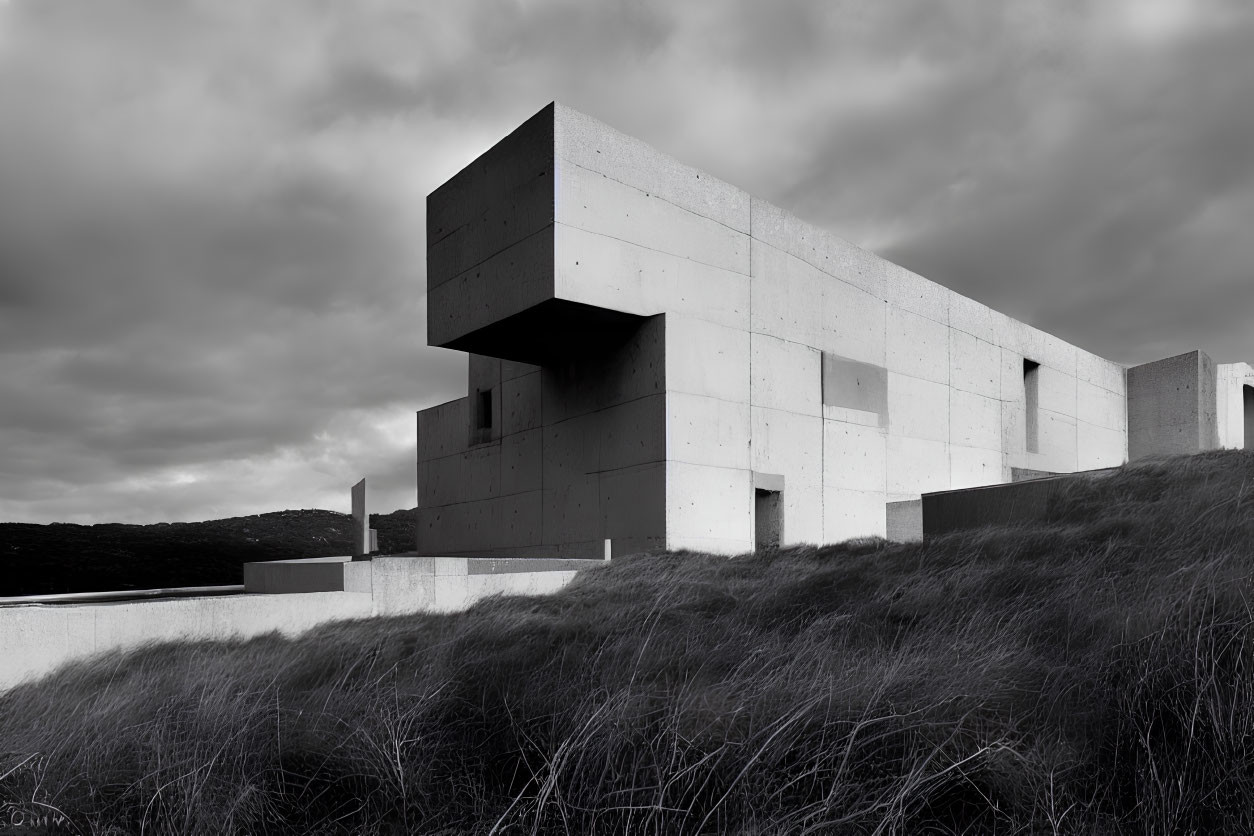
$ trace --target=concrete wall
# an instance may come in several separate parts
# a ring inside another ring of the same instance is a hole
[[[0,645],[5,649],[0,667],[0,690],[47,674],[69,662],[112,651],[132,649],[145,644],[166,641],[247,638],[273,632],[295,635],[329,621],[371,616],[371,595],[362,593],[324,592],[299,595],[246,595],[109,603],[7,606],[0,609]]]
[[[915,499],[924,491],[1007,481],[1011,467],[1066,471],[1120,464],[1126,459],[1123,368],[953,293],[586,117],[560,107],[556,110],[555,294],[640,315],[667,314],[667,544],[730,553],[753,548],[753,486],[756,473],[783,476],[784,542],[831,541],[886,531],[886,502]],[[1025,357],[1039,364],[1039,453],[1026,450]]]
[[[1012,525],[1043,520],[1048,512],[1051,500],[1082,480],[1106,479],[1114,469],[1102,469],[1071,475],[1051,476],[998,485],[923,494],[922,500],[922,524],[923,536],[928,538],[952,532],[992,525]]]
[[[816,374],[807,372],[801,399],[791,392],[786,399],[812,407],[821,395],[822,441],[808,446],[822,451],[822,539],[830,541],[857,535],[885,533],[885,503],[912,500],[929,491],[1008,481],[1012,467],[1065,472],[1122,463],[1126,456],[1123,373],[1120,367],[1011,319],[756,200],[753,204],[754,336],[814,365],[859,364],[883,377],[887,397],[880,399],[878,376],[862,376],[858,392],[822,393]],[[1024,376],[1024,359],[1037,365],[1037,452],[1029,452],[1027,442],[1028,407]],[[817,539],[811,531],[789,539]]]
[[[244,569],[250,594],[242,595],[83,604],[0,606],[0,690],[50,673],[68,662],[157,642],[240,639],[275,632],[291,637],[328,622],[382,615],[459,611],[490,595],[528,595],[553,593],[571,581],[578,571],[602,565],[600,561],[570,561],[533,564],[451,558],[377,558],[354,562],[345,557],[249,564]]]
[[[1219,447],[1217,384],[1217,369],[1211,358],[1199,350],[1130,368],[1128,372],[1128,442],[1130,459],[1134,460],[1153,455],[1188,454]]]
[[[1217,365],[1217,388],[1216,392],[1218,445],[1223,448],[1244,449],[1254,449],[1254,368],[1246,363],[1234,363]]]
[[[541,367],[472,354],[469,369],[469,397],[418,413],[418,510],[417,550],[420,555],[495,555],[585,558],[602,556],[604,539],[611,539],[615,555],[663,547],[665,540],[666,442],[665,337],[664,318],[645,319],[617,345],[572,350],[570,359]],[[490,391],[494,412],[489,431],[477,431],[471,403],[480,391]]]
[[[886,538],[896,542],[915,542],[923,540],[922,502],[921,498],[916,500],[907,500],[888,503],[886,508],[887,522]]]
[[[886,532],[886,502],[916,500],[923,492],[1007,481],[1012,468],[1062,472],[1121,464],[1127,457],[1124,369],[1024,325],[844,241],[582,114],[557,105],[537,116],[552,122],[552,298],[506,318],[567,325],[550,312],[557,301],[634,317],[664,318],[664,418],[651,412],[644,442],[651,450],[659,434],[665,445],[646,462],[664,477],[664,545],[733,553],[754,548],[754,484],[762,478],[783,479],[783,543],[832,541]],[[488,324],[461,337],[461,344],[504,356],[535,355],[527,339],[512,348]],[[1035,414],[1029,417],[1024,360],[1037,364]],[[452,532],[427,541],[419,550],[449,552]],[[428,315],[432,324],[446,315],[433,295]],[[642,542],[661,542],[651,516]],[[1028,452],[1029,418],[1037,428],[1036,452]],[[565,536],[571,544],[583,543],[591,526]],[[500,538],[492,548],[531,547]],[[481,502],[465,487],[458,501]],[[568,353],[584,351],[580,341],[569,340]],[[510,157],[499,145],[489,156]]]
[[[1051,499],[1064,489],[1070,476],[1054,476],[997,485],[923,494],[921,502],[923,537],[928,538],[952,532],[992,525],[1010,525],[1041,520],[1045,517]]]
[[[432,344],[460,348],[457,341],[476,329],[499,322],[553,296],[553,203],[555,172],[553,164],[553,121],[551,109],[546,108],[464,169],[428,197],[427,214],[428,341]]]

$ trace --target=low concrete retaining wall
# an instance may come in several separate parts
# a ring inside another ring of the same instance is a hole
[[[923,537],[928,538],[951,532],[991,525],[1010,525],[1038,521],[1044,518],[1052,497],[1077,480],[1102,478],[1114,472],[1113,467],[1067,474],[1056,475],[996,485],[923,494],[921,502]]]
[[[900,542],[915,542],[923,540],[923,522],[922,499],[891,502],[886,503],[886,538],[891,541]]]
[[[350,562],[346,557],[246,565],[246,593],[240,595],[76,604],[25,604],[0,607],[0,690],[46,675],[68,662],[111,651],[125,650],[156,642],[248,638],[274,632],[291,637],[328,622],[384,615],[459,611],[491,595],[538,595],[558,591],[582,569],[603,565],[602,561],[538,561],[517,559],[379,557],[369,561]]]

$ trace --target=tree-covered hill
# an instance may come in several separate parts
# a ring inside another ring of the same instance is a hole
[[[348,554],[350,549],[350,516],[325,510],[288,510],[243,517],[188,523],[74,525],[58,523],[48,525],[0,523],[0,596],[237,584],[242,583],[242,565],[247,562]],[[381,553],[400,553],[414,549],[415,511],[400,510],[387,514],[371,514],[371,525],[378,530]]]

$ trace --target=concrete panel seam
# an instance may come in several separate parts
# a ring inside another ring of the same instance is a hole
[[[709,268],[751,278],[751,273],[730,268],[723,265],[712,264],[706,261],[670,252],[646,245],[640,242],[584,228],[564,221],[555,222],[554,226],[563,226],[590,235],[598,236],[606,239],[616,241],[673,258],[702,265]],[[656,311],[648,316],[664,314],[664,311]]]
[[[442,284],[447,284],[476,270],[489,261],[505,252],[547,232],[551,235],[557,224],[556,220],[543,228],[514,241],[481,259],[465,269],[448,277]]]
[[[813,263],[808,260],[776,246],[768,242],[751,238],[751,246],[755,243],[773,250],[779,253],[784,257],[805,265],[820,273],[825,277],[844,286],[852,291],[864,294],[874,300],[886,305],[890,304],[888,300],[868,289],[850,281],[845,277],[832,272],[824,267]]]
[[[641,189],[636,185],[611,176],[603,172],[584,166],[564,156],[559,155],[557,159],[561,162],[591,174],[619,184],[638,192],[652,199],[656,199],[668,204],[681,211],[699,218],[710,221],[739,235],[751,236],[751,232],[740,229],[709,216],[680,205],[658,194]]]

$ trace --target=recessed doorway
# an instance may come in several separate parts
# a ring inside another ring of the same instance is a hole
[[[782,491],[768,490],[757,488],[755,492],[755,549],[775,548],[780,547],[783,524],[783,512]]]

